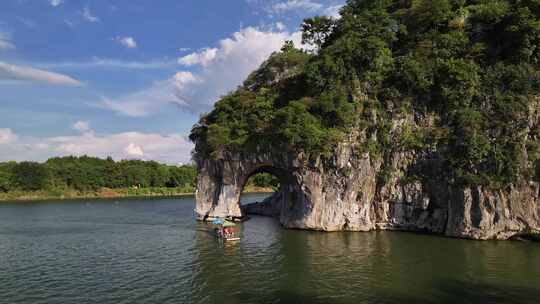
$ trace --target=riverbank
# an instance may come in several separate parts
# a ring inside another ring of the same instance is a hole
[[[0,202],[27,201],[63,200],[78,199],[107,198],[151,197],[163,197],[186,196],[193,196],[195,193],[194,188],[174,188],[156,187],[154,188],[123,188],[115,189],[103,188],[99,190],[93,191],[59,190],[21,191],[13,191],[5,193],[0,193]],[[244,193],[270,193],[275,191],[271,188],[251,187],[246,187]]]

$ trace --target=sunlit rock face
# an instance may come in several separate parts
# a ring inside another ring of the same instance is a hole
[[[198,220],[211,220],[216,217],[245,218],[248,213],[275,216],[285,228],[327,231],[357,231],[390,230],[418,231],[471,239],[507,239],[518,236],[532,236],[540,234],[540,184],[532,179],[498,190],[492,190],[485,187],[461,187],[453,185],[441,171],[443,161],[436,150],[426,152],[408,151],[398,147],[380,156],[373,156],[365,147],[369,135],[364,131],[354,131],[328,156],[309,157],[307,154],[281,150],[237,153],[223,152],[217,159],[195,156],[199,171],[195,212]],[[239,202],[242,189],[250,176],[260,172],[270,172],[280,179],[282,188],[264,202],[254,204],[241,208]],[[405,123],[417,129],[430,120],[416,121],[410,117],[405,119],[396,120],[391,131],[391,138],[398,137]],[[417,179],[410,172],[421,173],[429,178]]]

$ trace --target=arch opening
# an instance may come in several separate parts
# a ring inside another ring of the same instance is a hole
[[[244,215],[254,214],[270,216],[276,216],[279,210],[278,202],[279,202],[283,192],[290,180],[290,175],[284,170],[270,166],[262,166],[257,168],[245,177],[241,184],[242,185],[240,198],[238,203],[242,210]]]
[[[243,194],[256,193],[272,193],[278,191],[281,185],[280,180],[278,177],[270,173],[265,172],[262,172],[251,175],[246,182],[242,191]]]

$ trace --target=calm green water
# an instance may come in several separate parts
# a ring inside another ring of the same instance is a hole
[[[323,233],[282,230],[273,219],[256,217],[242,225],[243,240],[236,244],[222,244],[207,232],[208,227],[193,220],[193,198],[177,199],[145,199],[34,203],[0,204],[0,303],[330,303],[540,303],[540,243],[500,242],[475,242],[396,232],[358,233]],[[261,199],[256,196],[248,196],[245,201]]]

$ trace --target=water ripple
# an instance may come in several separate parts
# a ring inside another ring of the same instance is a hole
[[[492,242],[473,242],[405,233],[380,232],[374,233],[325,233],[283,230],[274,219],[256,217],[240,225],[243,238],[239,243],[219,243],[210,232],[211,227],[194,221],[192,217],[193,201],[189,199],[139,200],[117,204],[100,202],[0,205],[0,303],[201,303],[243,303],[482,303],[536,303],[540,295],[540,245],[536,243]]]

